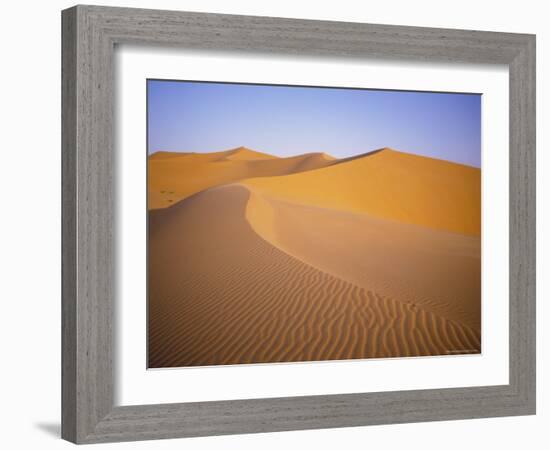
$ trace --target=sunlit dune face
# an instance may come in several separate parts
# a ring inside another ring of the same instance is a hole
[[[443,161],[403,153],[385,149],[383,151],[331,165],[320,170],[291,174],[285,177],[267,177],[244,180],[244,184],[265,194],[296,203],[367,214],[392,220],[425,226],[435,229],[480,236],[481,227],[481,178],[479,169]]]

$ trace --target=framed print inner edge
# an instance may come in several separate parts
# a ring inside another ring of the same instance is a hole
[[[301,61],[281,56],[255,55],[253,58],[205,51],[200,55],[177,49],[158,52],[152,47],[119,45],[115,50],[116,79],[115,98],[116,174],[119,208],[115,217],[118,276],[114,320],[115,338],[114,343],[115,405],[127,405],[317,395],[508,384],[508,301],[483,301],[484,342],[483,355],[439,357],[411,357],[384,359],[365,359],[296,363],[255,363],[251,371],[244,365],[143,370],[146,359],[145,238],[145,196],[136,196],[135,192],[145,192],[145,149],[145,78],[169,74],[172,80],[190,74],[195,79],[216,79],[221,70],[212,66],[228,67],[223,72],[224,81],[256,80],[275,83],[284,81],[293,86],[308,80],[329,86],[401,86],[425,92],[433,87],[442,92],[458,88],[464,92],[482,92],[483,162],[483,228],[492,232],[483,234],[484,298],[508,299],[508,159],[508,68],[502,65],[495,66],[446,63],[425,64],[385,62],[363,59],[356,61],[335,62],[322,58]],[[225,390],[217,382],[218,376],[232,387]],[[214,302],[224,304],[226,298],[221,292]],[[167,148],[192,148],[178,143]],[[199,149],[210,134],[196,142]],[[343,149],[345,139],[340,137],[337,147]],[[194,179],[182,173],[181,181]],[[404,369],[408,377],[397,376]],[[391,332],[387,344],[394,343]],[[178,389],[181,384],[194,388]],[[237,133],[246,136],[246,128]],[[375,147],[360,143],[366,149]],[[197,132],[186,135],[200,137]],[[253,302],[262,300],[259,294]],[[486,201],[498,197],[496,202]],[[209,119],[212,128],[216,123]]]

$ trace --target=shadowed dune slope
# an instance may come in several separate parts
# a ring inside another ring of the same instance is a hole
[[[361,286],[317,268],[281,250],[258,235],[251,226],[247,205],[251,195],[249,190],[240,185],[227,185],[200,192],[169,208],[149,212],[149,367],[162,367],[288,361],[300,361],[443,354],[455,351],[480,348],[480,333],[462,323],[442,316],[436,311],[389,297],[365,286]],[[277,234],[284,214],[273,205],[272,225]],[[322,237],[333,231],[332,224],[322,226]]]
[[[479,169],[445,161],[403,153],[388,148],[359,157],[351,158],[316,170],[280,177],[276,176],[245,180],[245,184],[256,191],[291,202],[328,208],[369,214],[377,217],[459,233],[479,236],[481,232],[481,174]]]
[[[379,218],[364,214],[297,204],[268,197],[253,192],[247,205],[246,216],[253,229],[265,240],[286,253],[316,268],[355,285],[408,304],[418,306],[447,318],[463,323],[476,330],[481,330],[481,266],[479,237],[458,234]]]
[[[180,201],[193,194],[208,188],[225,184],[252,177],[278,176],[311,170],[333,164],[338,161],[324,153],[312,153],[286,158],[279,158],[242,147],[228,151],[211,153],[192,153],[158,152],[151,155],[148,160],[148,209],[156,209],[168,207]]]

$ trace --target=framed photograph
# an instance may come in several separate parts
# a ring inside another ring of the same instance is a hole
[[[72,443],[91,443],[535,414],[535,39],[532,35],[89,6],[77,6],[63,11],[63,137],[63,343],[62,436]]]

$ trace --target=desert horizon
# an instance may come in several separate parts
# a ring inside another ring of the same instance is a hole
[[[148,364],[149,368],[467,354],[481,353],[481,169],[469,165],[400,151],[386,147],[347,157],[336,157],[321,151],[279,157],[257,149],[240,147],[214,152],[155,152],[148,155]]]

